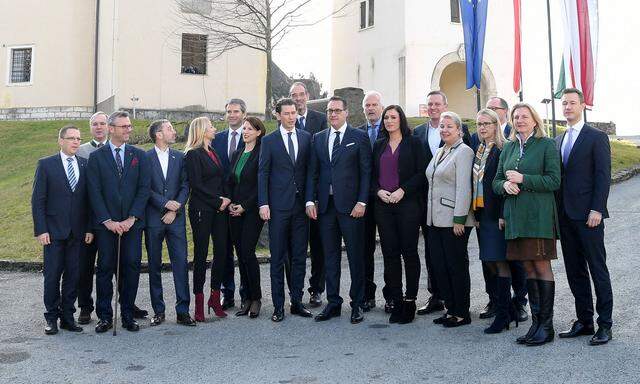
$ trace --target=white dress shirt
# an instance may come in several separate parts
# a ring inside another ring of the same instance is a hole
[[[331,161],[332,157],[333,145],[336,135],[336,131],[332,126],[330,129],[328,144],[329,160]],[[347,125],[346,121],[345,124],[338,129],[340,133],[340,143],[341,147],[343,145],[344,137],[346,131]]]
[[[115,162],[116,154],[115,148],[120,148],[121,150],[119,154],[122,162],[122,164],[124,169],[125,151],[126,143],[123,143],[120,147],[116,147],[113,143],[109,141],[110,151],[111,149],[111,151]]]
[[[68,158],[72,158],[73,159],[72,164],[74,171],[76,181],[80,180],[79,179],[79,168],[77,159],[75,155],[71,156],[66,155],[64,152],[60,151],[61,160],[62,162],[63,168],[67,177],[67,180],[69,180],[68,163]]]
[[[432,155],[435,156],[437,151],[440,146],[441,139],[440,132],[440,128],[438,127],[432,127],[430,123],[429,122],[427,129],[427,136],[428,142]]]
[[[569,136],[569,130],[573,128],[571,146],[572,148],[577,139],[584,125],[584,123],[581,119],[579,122],[572,126],[568,126],[565,134],[563,140],[561,158],[564,158],[565,154],[565,148],[567,147]]]
[[[167,178],[167,174],[169,159],[169,147],[167,147],[164,151],[156,146],[154,146],[155,151],[158,157],[163,175],[165,179]]]
[[[298,142],[297,135],[295,127],[291,132],[291,136],[293,144],[295,157],[297,160],[298,156]],[[280,125],[279,130],[283,140],[284,144],[286,150],[289,155],[288,140],[288,134],[289,132]]]
[[[506,132],[506,130],[507,122],[506,122],[502,124],[501,123],[501,128],[503,135],[505,139],[508,139]]]
[[[305,111],[306,112],[302,115],[298,115],[297,118],[298,123],[300,123],[300,119],[303,118],[304,118],[304,126],[306,127],[308,111],[308,107]]]
[[[104,146],[106,144],[107,140],[105,140],[102,142],[100,142],[94,139],[92,139],[92,141],[95,145],[96,148],[99,144],[100,145]]]
[[[243,130],[243,126],[242,126],[234,131],[230,126],[228,131],[227,146],[227,154],[231,151],[231,147],[232,133],[234,132],[238,133],[236,135],[236,145],[234,149],[233,147],[233,151],[237,150],[239,143],[243,140],[242,136]]]

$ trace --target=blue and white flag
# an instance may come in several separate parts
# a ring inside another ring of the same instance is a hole
[[[468,90],[475,85],[479,90],[481,86],[483,56],[486,25],[488,4],[488,0],[460,0],[464,36],[466,70],[466,86]]]

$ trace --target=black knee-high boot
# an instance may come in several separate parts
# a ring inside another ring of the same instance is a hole
[[[505,329],[509,330],[509,325],[512,320],[511,301],[511,277],[502,277],[498,276],[494,278],[496,282],[495,289],[495,296],[496,298],[494,303],[496,308],[495,317],[492,324],[484,330],[484,333],[489,334],[494,334],[502,332]],[[517,316],[514,320],[517,322]]]
[[[553,326],[553,311],[555,292],[555,281],[537,280],[540,300],[540,309],[538,315],[538,321],[539,325],[537,330],[531,337],[526,340],[526,345],[531,346],[541,345],[553,341],[555,334]]]
[[[528,339],[537,331],[538,325],[538,314],[540,306],[540,299],[537,280],[533,279],[527,279],[526,282],[528,292],[530,311],[531,309],[531,325],[529,329],[525,335],[521,336],[516,339],[517,343],[521,344],[525,344],[527,339]]]

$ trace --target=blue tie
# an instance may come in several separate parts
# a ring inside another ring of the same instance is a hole
[[[573,128],[569,128],[568,131],[568,135],[566,139],[567,140],[565,146],[564,151],[562,156],[563,164],[566,166],[568,162],[569,156],[572,149],[573,143]]]
[[[371,145],[372,149],[374,145],[377,138],[376,126],[373,126],[373,125],[369,127],[369,137]]]
[[[303,116],[302,115],[299,119],[299,125],[301,129],[305,129],[305,117]]]
[[[67,165],[68,181],[71,189],[73,193],[74,192],[77,185],[77,180],[74,169],[73,164],[74,159],[72,158],[67,158],[68,165],[67,163]]]

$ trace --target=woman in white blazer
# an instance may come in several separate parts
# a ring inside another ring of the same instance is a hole
[[[435,277],[444,297],[446,312],[442,317],[435,319],[434,323],[449,327],[456,327],[471,323],[469,312],[470,302],[470,281],[467,245],[469,236],[474,223],[473,215],[470,211],[472,194],[471,178],[474,155],[473,150],[463,143],[462,137],[463,133],[461,119],[456,113],[446,112],[441,115],[440,132],[444,144],[437,152],[426,169],[428,185],[427,211],[428,245],[434,267]]]

